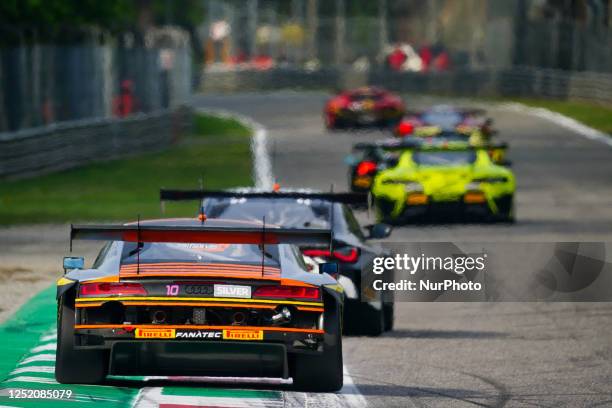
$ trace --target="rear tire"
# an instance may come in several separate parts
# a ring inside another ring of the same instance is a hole
[[[503,223],[507,223],[511,224],[515,223],[515,214],[514,195],[512,194],[507,196],[506,196],[499,200],[498,207],[500,212],[494,217],[494,221]]]
[[[363,303],[364,312],[363,315],[363,327],[362,334],[373,337],[380,336],[386,329],[386,321],[385,316],[384,305],[379,309],[377,309],[367,303]]]
[[[325,338],[322,354],[317,355],[299,354],[295,354],[291,367],[291,375],[293,379],[293,386],[296,390],[310,392],[332,392],[340,390],[343,385],[343,363],[342,350],[341,321],[340,312],[337,310],[329,316],[325,316]]]
[[[394,327],[394,304],[395,303],[391,302],[390,303],[386,303],[383,305],[384,319],[384,330],[387,331],[392,331]]]
[[[76,350],[74,347],[74,327],[75,321],[74,298],[68,294],[64,294],[60,299],[58,304],[57,345],[55,371],[55,378],[59,383],[68,384],[97,384],[103,382],[108,372],[108,352],[104,350]]]

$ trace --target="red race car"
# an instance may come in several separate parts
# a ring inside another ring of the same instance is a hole
[[[324,111],[324,118],[326,127],[330,130],[351,127],[383,127],[392,126],[398,123],[405,113],[405,107],[403,101],[399,96],[381,88],[373,87],[365,87],[343,92],[333,97],[326,103]]]

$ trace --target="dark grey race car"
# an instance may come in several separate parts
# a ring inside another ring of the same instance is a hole
[[[73,226],[70,239],[100,240],[107,241],[91,269],[83,269],[83,258],[72,257],[64,259],[65,275],[57,281],[58,317],[58,337],[55,376],[59,383],[102,383],[107,375],[156,375],[292,377],[295,388],[312,391],[337,391],[343,384],[342,344],[341,334],[343,301],[342,288],[332,276],[338,270],[330,263],[321,266],[319,274],[308,270],[295,244],[326,244],[332,236],[329,230],[290,230],[264,226],[260,223],[211,219],[203,222],[195,218],[147,221],[125,225]]]

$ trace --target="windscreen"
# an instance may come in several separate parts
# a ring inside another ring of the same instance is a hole
[[[262,259],[262,247],[254,244],[217,244],[195,243],[146,243],[138,250],[138,243],[126,242],[123,249],[121,259],[121,264],[150,263],[180,262],[208,264],[244,264],[261,265]],[[263,257],[265,265],[278,265],[278,245],[266,245],[263,249],[265,253]]]
[[[456,166],[470,164],[474,163],[476,159],[476,155],[474,151],[469,150],[461,151],[435,151],[429,152],[423,151],[414,153],[413,159],[418,165],[441,166]]]
[[[355,93],[350,96],[350,97],[352,101],[358,102],[368,100],[373,100],[377,101],[381,99],[382,99],[382,94],[374,93]]]
[[[451,130],[461,123],[463,119],[462,115],[454,111],[433,111],[424,113],[421,117],[422,121],[429,125],[436,126],[440,127],[443,130]]]
[[[321,200],[300,199],[265,199],[238,198],[219,201],[214,201],[204,207],[208,217],[215,218],[236,219],[241,220],[262,221],[264,216],[266,223],[278,225],[287,228],[329,228],[330,210],[330,204]]]

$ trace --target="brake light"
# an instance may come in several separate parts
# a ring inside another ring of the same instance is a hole
[[[356,172],[358,176],[365,176],[372,173],[376,171],[377,167],[377,163],[370,161],[361,161],[357,167]]]
[[[406,136],[412,134],[414,131],[414,125],[411,123],[406,121],[402,121],[397,127],[397,134],[400,136]]]
[[[147,293],[143,286],[138,283],[110,283],[105,282],[101,283],[85,283],[80,286],[80,296],[91,296],[124,295],[146,295]]]
[[[342,262],[353,263],[357,261],[359,257],[359,252],[357,248],[353,247],[348,247],[343,249],[335,250],[332,252],[326,249],[307,249],[303,251],[303,254],[307,256],[313,257],[334,258]]]
[[[310,299],[320,299],[320,289],[313,287],[289,286],[262,286],[255,290],[253,297],[283,298]]]
[[[357,261],[359,257],[358,249],[354,247],[351,247],[343,249],[334,251],[332,256],[340,261],[349,263],[353,263]]]

